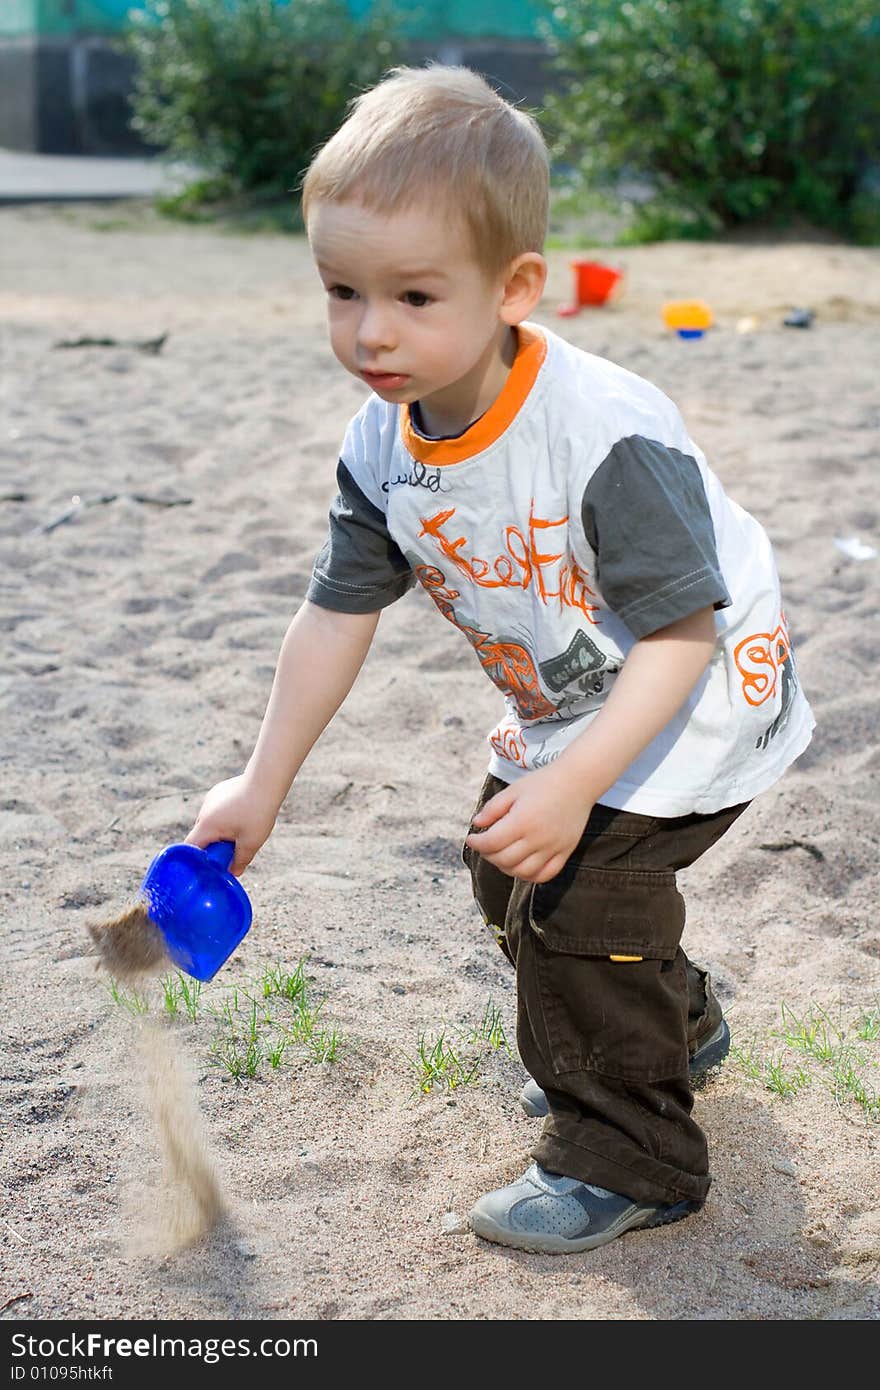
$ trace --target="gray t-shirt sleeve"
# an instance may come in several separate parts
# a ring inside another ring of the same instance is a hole
[[[337,471],[338,493],[330,509],[328,535],[316,559],[306,598],[319,606],[348,613],[369,613],[384,608],[402,596],[416,582],[410,566],[389,532],[384,513],[369,500],[355,481],[345,463],[340,459]]]
[[[606,604],[623,620],[638,640],[711,604],[715,609],[730,606],[731,600],[719,567],[712,516],[697,460],[676,449],[639,435],[618,441],[588,481],[583,497],[582,518],[587,539],[596,555],[596,578]]]

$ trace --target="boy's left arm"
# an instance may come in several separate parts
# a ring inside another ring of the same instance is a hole
[[[543,883],[559,873],[581,836],[593,806],[680,709],[708,665],[716,645],[714,610],[710,605],[639,640],[631,650],[605,704],[585,732],[575,739],[551,765],[526,774],[487,802],[473,823],[481,829],[467,837],[467,845],[507,874],[533,882]]]

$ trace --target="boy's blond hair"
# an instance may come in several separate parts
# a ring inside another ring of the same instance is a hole
[[[430,65],[424,68],[396,67],[378,85],[356,98],[345,122],[315,156],[302,182],[303,219],[316,201],[358,200],[371,209],[392,212],[421,201],[429,208],[440,206],[466,227],[477,263],[492,276],[502,271],[514,257],[528,251],[541,252],[546,232],[549,190],[549,159],[537,121],[502,98],[476,73],[464,67]]]

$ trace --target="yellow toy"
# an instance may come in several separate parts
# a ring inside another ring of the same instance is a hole
[[[710,307],[705,301],[697,299],[670,301],[664,304],[662,311],[663,321],[667,327],[676,331],[681,338],[698,338],[713,324],[713,315]]]

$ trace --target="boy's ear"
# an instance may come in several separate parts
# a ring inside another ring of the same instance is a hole
[[[542,297],[546,281],[548,268],[546,260],[540,253],[528,252],[520,255],[511,262],[506,275],[499,315],[502,321],[512,326],[528,318]]]

